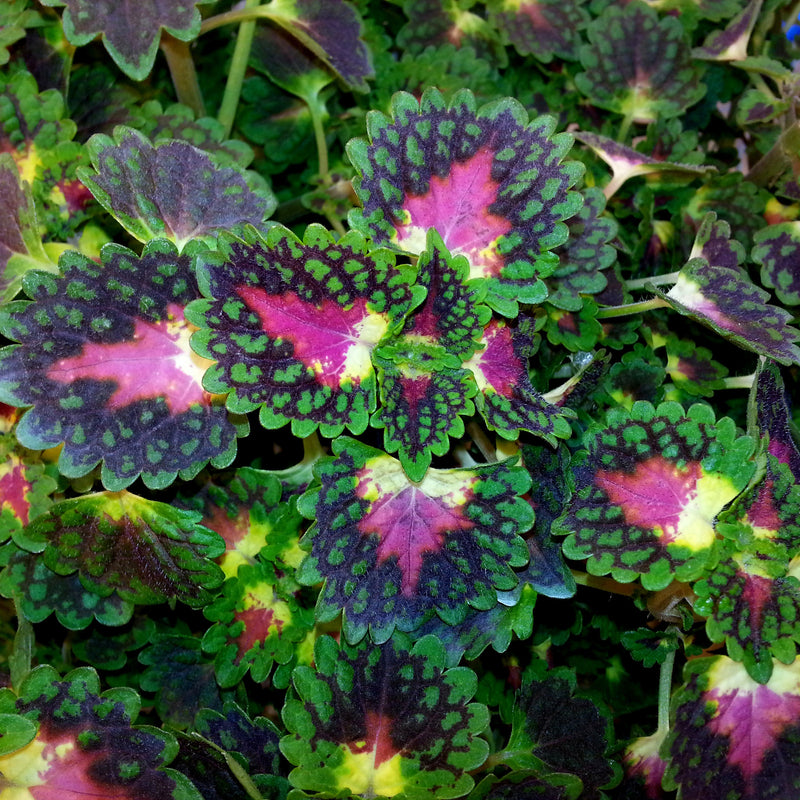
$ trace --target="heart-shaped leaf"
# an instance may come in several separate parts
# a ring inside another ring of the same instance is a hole
[[[518,496],[530,487],[530,478],[524,470],[502,463],[465,469],[429,469],[421,481],[413,483],[405,474],[399,461],[379,451],[351,440],[339,439],[332,445],[337,458],[321,460],[315,470],[321,481],[321,487],[306,494],[301,501],[301,513],[316,520],[306,535],[311,553],[298,570],[298,581],[310,585],[325,581],[317,606],[317,621],[330,621],[344,608],[344,634],[350,642],[361,640],[369,627],[374,640],[386,640],[395,627],[410,631],[435,612],[451,625],[463,619],[470,606],[486,610],[497,604],[497,590],[512,590],[518,581],[511,567],[526,564],[529,552],[519,535],[531,526],[533,515],[530,505]]]
[[[25,291],[35,302],[15,301],[0,313],[0,327],[7,337],[22,343],[0,349],[0,398],[19,406],[34,405],[23,417],[16,431],[21,444],[34,449],[45,449],[66,442],[59,459],[59,470],[69,477],[81,477],[103,460],[102,478],[106,488],[122,489],[140,475],[151,488],[162,488],[174,480],[178,472],[190,477],[209,461],[223,467],[234,457],[236,432],[220,400],[203,391],[201,380],[206,364],[189,349],[188,339],[193,329],[184,318],[184,304],[199,296],[188,256],[179,256],[173,244],[165,240],[155,240],[146,246],[141,257],[117,245],[104,247],[101,266],[78,252],[66,251],[60,259],[61,277],[38,272],[29,273],[24,280]]]
[[[364,207],[351,213],[350,223],[379,243],[419,255],[426,247],[428,229],[435,228],[450,252],[465,255],[470,264],[470,276],[489,279],[488,303],[505,315],[515,316],[518,302],[541,303],[547,291],[539,278],[553,270],[556,257],[548,252],[568,239],[565,221],[579,210],[582,198],[570,190],[583,170],[579,162],[562,162],[573,142],[568,134],[554,134],[555,119],[541,116],[529,122],[527,111],[510,97],[476,109],[475,97],[468,90],[457,92],[448,105],[438,90],[428,89],[419,101],[405,92],[394,95],[390,118],[376,111],[367,116],[369,140],[357,139],[348,143],[348,155],[359,173],[353,185]]]

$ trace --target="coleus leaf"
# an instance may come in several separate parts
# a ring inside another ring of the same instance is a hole
[[[172,729],[185,729],[191,725],[199,711],[204,708],[221,710],[222,703],[212,664],[202,655],[200,642],[195,636],[167,633],[159,633],[154,636],[148,646],[139,653],[138,660],[146,668],[140,673],[139,682],[142,690],[155,695],[151,701],[161,720]]]
[[[281,760],[279,750],[279,732],[275,725],[263,716],[252,719],[234,702],[226,700],[220,712],[206,707],[198,712],[192,733],[178,737],[180,750],[172,766],[188,776],[206,800],[227,800],[245,798],[245,793],[236,773],[237,768],[243,769],[265,798],[283,798],[289,787],[284,775],[286,763]]]
[[[509,741],[504,750],[503,764],[516,769],[532,769],[544,775],[551,773],[572,773],[578,775],[583,784],[582,799],[597,800],[601,797],[600,788],[614,779],[614,771],[605,753],[608,746],[606,724],[596,706],[588,699],[573,697],[574,686],[570,680],[560,675],[550,677],[546,680],[526,683],[519,694],[512,713],[512,729]]]
[[[37,26],[43,22],[40,13],[37,9],[29,7],[28,0],[8,0],[0,9],[0,66],[8,63],[10,57],[8,47],[26,35],[26,29]]]
[[[407,312],[419,301],[420,291],[413,291],[403,268],[395,268],[392,254],[379,250],[367,253],[364,238],[352,231],[337,242],[319,225],[309,225],[302,242],[288,230],[276,225],[265,239],[252,230],[244,240],[222,235],[217,253],[204,254],[197,263],[204,294],[215,299],[193,304],[187,311],[189,318],[205,329],[193,336],[192,347],[204,357],[218,361],[205,374],[204,385],[211,392],[230,392],[228,407],[240,413],[261,407],[260,420],[266,428],[278,428],[291,421],[294,435],[307,436],[318,426],[324,436],[337,437],[345,428],[362,434],[376,405],[376,379],[370,353],[387,333],[400,326]]]
[[[406,0],[402,3],[404,12],[409,21],[397,34],[397,45],[410,53],[417,55],[433,47],[438,49],[442,45],[450,43],[461,49],[470,48],[480,57],[484,58],[502,67],[508,62],[496,28],[481,16],[468,10],[474,5],[474,0]]]
[[[45,253],[38,228],[33,200],[29,186],[20,184],[20,178],[13,157],[3,152],[0,156],[0,219],[0,306],[12,299],[19,292],[23,275],[31,269],[37,268],[57,272],[56,268]]]
[[[800,338],[800,332],[789,325],[791,314],[782,308],[768,303],[769,294],[751,282],[741,270],[715,265],[700,256],[689,260],[681,270],[673,287],[666,293],[655,290],[672,308],[717,332],[724,338],[747,350],[770,357],[783,364],[800,363],[800,349],[795,342]]]
[[[702,46],[693,50],[692,54],[695,58],[720,61],[740,61],[747,57],[748,44],[764,0],[751,0],[743,10],[722,30],[714,31],[707,36]]]
[[[88,157],[84,146],[72,140],[76,132],[76,124],[66,117],[63,97],[56,89],[39,92],[36,80],[29,72],[21,70],[6,78],[0,76],[0,151],[9,153],[15,161],[21,179],[30,185],[41,227],[49,237],[65,239],[73,235],[86,220],[91,194],[76,177],[77,169]]]
[[[791,416],[784,384],[779,367],[772,361],[760,358],[753,394],[751,396],[748,423],[759,431],[762,437],[768,437],[767,451],[780,462],[789,466],[795,483],[800,483],[800,451],[791,433]]]
[[[34,454],[19,447],[13,434],[0,434],[0,542],[5,541],[11,534],[20,530],[36,517],[45,511],[52,502],[50,498],[58,485],[49,468]]]
[[[172,482],[178,472],[189,478],[208,462],[224,467],[234,457],[236,430],[220,401],[204,391],[200,382],[206,364],[189,349],[188,340],[193,328],[184,318],[184,305],[199,295],[187,255],[179,256],[173,244],[163,239],[148,243],[140,257],[123,247],[108,244],[102,251],[102,266],[76,251],[66,251],[60,259],[61,277],[33,271],[24,277],[24,290],[35,302],[15,301],[0,313],[0,328],[7,337],[21,343],[0,350],[0,398],[17,406],[35,406],[25,413],[16,431],[20,443],[33,449],[45,449],[66,442],[59,458],[59,470],[68,477],[81,477],[103,459],[102,480],[108,489],[122,489],[141,474],[146,486],[160,489]]]
[[[800,305],[800,230],[800,222],[786,222],[764,228],[755,235],[752,256],[754,261],[761,266],[760,278],[763,285],[774,290],[777,297],[785,305]]]
[[[448,253],[440,236],[434,228],[428,231],[427,246],[418,259],[416,267],[417,275],[416,285],[426,288],[425,300],[407,319],[403,332],[404,343],[431,346],[431,355],[437,354],[435,348],[441,348],[456,358],[445,359],[449,366],[457,367],[477,350],[484,329],[491,319],[491,310],[481,302],[485,298],[486,288],[482,281],[469,279],[469,262],[465,257]]]
[[[469,796],[470,800],[514,800],[519,797],[527,800],[579,800],[582,790],[582,783],[577,776],[564,773],[557,773],[542,775],[532,770],[519,770],[505,774],[501,777],[495,774],[488,774]]]
[[[622,757],[622,761],[625,772],[626,784],[640,787],[639,792],[633,796],[640,796],[649,800],[660,800],[665,796],[662,787],[662,779],[667,767],[667,761],[659,754],[666,736],[667,729],[657,731],[654,735],[637,738],[627,745]]]
[[[728,655],[736,661],[741,661],[752,678],[762,684],[769,680],[773,671],[773,657],[790,664],[795,658],[796,643],[800,641],[800,580],[787,571],[783,550],[764,541],[749,545],[744,552],[728,552],[727,558],[722,558],[709,576],[693,585],[697,599],[694,605],[695,612],[706,617],[706,631],[712,642],[726,642]]]
[[[72,644],[72,649],[77,659],[100,670],[121,670],[128,662],[129,654],[142,648],[149,642],[156,632],[157,626],[153,618],[142,615],[136,615],[129,624],[112,633],[100,626],[94,626],[84,636],[75,638]]]
[[[176,102],[164,108],[158,100],[149,100],[137,108],[142,118],[136,120],[136,128],[154,143],[179,139],[211,155],[217,166],[246,168],[253,160],[254,154],[252,147],[240,139],[227,139],[225,128],[215,117],[196,117],[195,112],[188,106]],[[249,180],[254,173],[246,173]]]
[[[607,285],[607,278],[602,272],[614,263],[617,256],[615,249],[610,243],[617,233],[616,223],[610,216],[602,216],[606,203],[602,190],[598,187],[591,187],[583,191],[584,204],[576,216],[568,220],[569,238],[565,244],[556,249],[560,264],[551,277],[546,280],[549,289],[547,303],[568,311],[578,311],[583,305],[583,295],[592,295],[603,291]]]
[[[410,480],[421,481],[432,461],[432,455],[446,455],[450,446],[450,439],[463,437],[465,429],[462,417],[471,417],[476,409],[472,399],[476,390],[469,371],[426,364],[424,357],[392,349],[384,348],[381,353],[391,352],[391,358],[376,357],[381,405],[371,419],[372,427],[384,428],[384,446],[389,453],[397,452],[404,470]]]
[[[659,17],[655,10],[643,2],[636,0],[623,6],[611,4],[587,28],[589,43],[581,48],[580,59],[585,71],[575,76],[576,87],[596,105],[621,114],[634,121],[644,123],[660,118],[674,117],[702,98],[706,87],[699,82],[699,70],[692,61],[683,26],[672,16]]]
[[[667,738],[666,752],[670,761],[663,785],[668,789],[679,787],[683,797],[732,797],[749,800],[765,797],[793,797],[800,785],[800,660],[788,666],[776,662],[769,682],[763,685],[752,679],[743,666],[724,656],[694,659],[684,669],[684,684],[674,695],[672,703],[674,720]]]
[[[587,569],[594,575],[611,574],[618,580],[629,583],[639,574],[646,589],[659,590],[676,578],[683,581],[698,579],[713,556],[716,537],[714,524],[717,514],[744,489],[755,468],[749,459],[754,445],[750,437],[737,437],[734,422],[727,417],[716,421],[710,407],[697,404],[685,411],[678,403],[664,403],[656,407],[639,400],[628,413],[624,408],[611,409],[604,427],[597,426],[586,433],[586,452],[575,464],[576,492],[566,511],[553,526],[556,531],[569,534],[563,546],[566,556],[577,559],[588,558]]]
[[[281,751],[295,767],[289,778],[294,786],[308,791],[347,791],[362,796],[422,796],[457,797],[467,793],[474,784],[468,772],[480,766],[488,754],[488,743],[478,736],[489,720],[485,705],[469,702],[478,686],[475,674],[465,666],[446,669],[443,646],[431,635],[413,644],[398,633],[381,647],[366,639],[354,647],[343,643],[341,648],[329,637],[320,637],[315,647],[315,667],[296,667],[293,678],[298,697],[286,699],[282,717],[288,733],[281,741]]]
[[[304,538],[310,542],[310,554],[297,573],[299,582],[310,585],[325,581],[317,606],[317,621],[331,621],[344,609],[343,631],[349,642],[359,641],[370,627],[373,640],[387,640],[394,628],[411,631],[435,612],[451,625],[463,619],[470,607],[487,610],[497,604],[497,590],[511,590],[518,581],[510,567],[523,565],[529,556],[524,542],[518,535],[531,526],[533,515],[530,505],[518,496],[528,490],[531,481],[524,469],[501,463],[465,469],[429,469],[421,481],[411,482],[396,459],[351,439],[339,439],[332,444],[336,458],[322,459],[316,468],[322,486],[305,494],[299,503],[302,514],[316,520]]]
[[[728,372],[727,368],[713,359],[711,351],[706,348],[698,346],[692,339],[679,339],[671,334],[666,341],[667,362],[666,371],[675,386],[688,394],[698,396],[711,396],[714,391],[724,386],[724,379]]]
[[[484,348],[465,363],[465,367],[471,371],[478,388],[476,404],[487,425],[505,439],[516,440],[522,430],[532,433],[555,445],[557,438],[568,438],[572,432],[567,418],[570,412],[549,403],[533,388],[528,374],[527,357],[533,344],[525,326],[514,327],[493,319],[484,330],[482,340]]]
[[[0,756],[0,772],[11,792],[20,796],[49,796],[72,800],[91,796],[143,800],[200,800],[199,794],[183,775],[167,766],[177,754],[177,743],[171,734],[153,727],[133,726],[141,704],[138,694],[127,688],[113,688],[100,694],[100,681],[96,672],[88,668],[75,669],[61,680],[52,666],[38,666],[29,674],[20,687],[18,700],[7,692],[0,703],[1,710],[29,720],[35,725],[35,736],[25,745]]]
[[[42,622],[54,612],[59,624],[68,630],[82,630],[96,620],[106,626],[122,626],[131,619],[135,604],[124,600],[115,592],[103,597],[84,587],[78,574],[60,575],[47,567],[41,555],[14,548],[8,559],[7,565],[0,574],[0,595],[15,600],[27,619],[34,623]]]
[[[16,538],[18,544],[33,552],[43,552],[43,563],[60,575],[69,575],[78,571],[86,588],[102,597],[115,592],[124,600],[139,604],[159,603],[176,598],[195,608],[209,602],[212,591],[222,583],[223,573],[212,560],[224,551],[224,543],[216,533],[197,524],[201,515],[123,491],[95,493],[57,503],[27,526]]]
[[[713,166],[700,164],[680,163],[654,158],[600,134],[586,131],[579,131],[574,134],[575,138],[588,147],[612,169],[612,179],[603,190],[608,197],[628,180],[636,176],[647,175],[659,176],[662,181],[687,182],[698,176],[704,175],[715,170]]]
[[[520,55],[531,55],[539,61],[549,63],[556,55],[563,60],[578,61],[578,52],[583,40],[580,35],[591,17],[578,0],[568,0],[561,2],[553,0],[491,0],[487,4],[491,21]]]
[[[181,41],[191,41],[199,34],[201,19],[196,4],[199,0],[176,4],[167,0],[146,0],[142,2],[123,0],[113,3],[96,3],[89,0],[43,0],[44,5],[52,7],[66,6],[62,18],[64,31],[70,43],[76,46],[86,45],[99,34],[107,51],[119,68],[128,76],[138,81],[144,80],[152,70],[161,36],[162,29]],[[135,27],[131,27],[131,20],[135,20]]]
[[[282,485],[274,473],[242,466],[233,472],[215,475],[213,479],[207,479],[198,487],[192,486],[178,495],[177,504],[202,513],[201,524],[219,534],[225,540],[225,553],[219,557],[218,562],[226,578],[235,577],[239,568],[245,564],[254,565],[260,560],[273,565],[278,571],[292,573],[305,555],[298,545],[299,531],[301,519],[293,507],[281,500]]]
[[[310,50],[338,75],[348,88],[362,92],[368,91],[367,80],[374,76],[369,49],[361,38],[362,24],[354,5],[343,0],[272,0],[267,7],[268,18],[283,28]]]
[[[528,584],[521,581],[517,591],[498,593],[498,604],[486,611],[471,610],[463,621],[453,625],[447,624],[438,616],[433,616],[414,631],[414,638],[434,634],[446,650],[448,667],[457,666],[465,657],[468,661],[477,658],[490,644],[496,653],[506,653],[514,636],[524,641],[531,636],[533,628],[533,611],[536,600],[536,591]]]
[[[240,171],[231,167],[217,167],[210,155],[183,141],[159,141],[153,144],[137,129],[120,126],[115,129],[114,138],[96,133],[87,144],[94,169],[82,168],[78,175],[102,206],[133,236],[143,243],[162,236],[171,239],[181,251],[190,239],[213,239],[216,231],[247,223],[258,225],[275,209],[277,202],[269,190],[259,195],[251,190]]]
[[[508,317],[517,314],[517,302],[538,303],[546,297],[546,289],[540,278],[552,271],[556,259],[549,251],[565,242],[569,233],[564,221],[580,210],[581,196],[570,191],[584,168],[577,161],[562,162],[573,142],[567,133],[554,134],[555,119],[545,116],[529,121],[527,111],[511,97],[477,108],[474,96],[467,90],[457,92],[447,105],[439,90],[427,89],[419,101],[408,93],[397,93],[392,100],[392,118],[376,111],[367,115],[368,138],[349,141],[346,152],[359,174],[352,184],[364,207],[351,212],[350,223],[382,245],[418,255],[426,248],[428,229],[435,228],[450,252],[466,256],[470,264],[470,277],[489,279],[488,304]]]
[[[249,672],[254,681],[261,683],[267,679],[274,663],[287,664],[292,660],[299,642],[307,636],[313,626],[313,610],[302,608],[295,595],[300,587],[292,580],[284,578],[279,580],[271,566],[263,563],[253,565],[245,564],[239,567],[236,577],[228,579],[222,587],[222,594],[204,608],[204,615],[215,624],[205,632],[202,642],[204,651],[215,654],[215,667],[218,681],[223,688],[234,686]]]

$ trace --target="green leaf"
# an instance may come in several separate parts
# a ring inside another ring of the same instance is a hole
[[[100,682],[96,672],[86,667],[72,671],[62,681],[52,667],[41,666],[34,669],[22,684],[14,709],[16,715],[33,723],[37,728],[35,737],[26,745],[0,756],[0,771],[13,792],[21,796],[43,792],[61,796],[119,796],[121,786],[126,793],[142,800],[201,800],[196,790],[180,773],[166,767],[177,753],[177,743],[172,735],[153,727],[132,727],[141,705],[138,697],[132,689],[111,689],[99,695]]]
[[[200,0],[176,4],[170,0],[120,0],[114,3],[96,3],[89,0],[43,0],[44,5],[52,7],[66,6],[63,15],[64,31],[70,43],[76,46],[86,45],[99,34],[107,51],[119,68],[128,76],[138,81],[144,80],[152,70],[161,36],[162,29],[182,41],[191,41],[199,34],[201,20],[199,12],[195,6]],[[135,20],[135,27],[131,28],[131,20]]]
[[[523,326],[513,328],[500,321],[491,321],[484,330],[482,341],[484,348],[464,364],[470,370],[478,388],[476,404],[487,425],[504,439],[515,440],[521,431],[528,431],[554,445],[557,438],[567,438],[572,434],[568,420],[569,411],[550,404],[533,388],[528,374],[527,357],[532,346],[530,335]]]
[[[684,797],[713,796],[723,790],[727,797],[754,800],[761,797],[793,797],[800,787],[800,660],[788,666],[775,662],[772,676],[766,686],[754,681],[741,665],[724,656],[696,659],[688,663],[684,671],[684,684],[673,697],[673,722],[667,740],[665,754],[670,758],[664,785],[668,789],[679,787]]]
[[[590,19],[586,9],[581,6],[580,0],[534,0],[530,2],[518,2],[514,0],[491,0],[487,4],[491,21],[507,41],[511,43],[520,55],[531,55],[540,62],[549,63],[556,56],[567,61],[577,61],[579,48],[583,41],[581,34]]]
[[[702,46],[693,50],[692,54],[695,58],[722,61],[740,61],[747,58],[748,44],[764,0],[751,0],[745,8],[722,30],[715,31],[707,36]]]
[[[343,0],[274,0],[267,6],[270,21],[275,22],[310,50],[338,75],[347,87],[355,91],[366,92],[369,88],[366,81],[374,75],[370,53],[362,38],[362,24],[354,5]]]
[[[800,222],[787,222],[769,226],[758,232],[754,237],[753,260],[761,266],[760,278],[763,285],[774,290],[777,297],[783,304],[793,306],[800,305],[800,231]]]
[[[555,119],[545,116],[529,121],[527,112],[517,101],[507,97],[476,109],[475,97],[467,90],[459,91],[447,105],[439,90],[428,89],[419,101],[402,91],[393,97],[391,118],[373,110],[367,117],[368,138],[349,141],[346,151],[359,174],[352,184],[364,207],[350,214],[351,226],[371,236],[379,244],[418,255],[426,248],[428,230],[434,227],[451,253],[465,255],[470,264],[470,277],[489,280],[488,304],[509,317],[517,314],[517,302],[538,303],[547,295],[540,278],[551,272],[557,261],[548,251],[566,241],[569,233],[564,221],[580,210],[581,196],[569,190],[583,171],[579,162],[562,162],[573,142],[567,133],[554,134]]]
[[[140,257],[119,245],[107,245],[102,252],[102,265],[75,251],[66,251],[60,259],[61,277],[35,271],[25,276],[24,289],[34,302],[16,301],[0,312],[0,326],[7,337],[22,343],[0,349],[0,399],[21,406],[35,406],[24,415],[17,429],[17,437],[26,448],[45,449],[66,442],[59,458],[59,470],[68,477],[82,477],[103,459],[102,480],[108,489],[123,489],[141,474],[146,486],[163,489],[180,473],[188,478],[210,461],[220,467],[230,462],[235,454],[236,430],[221,401],[202,389],[201,379],[207,364],[190,350],[188,340],[194,328],[184,318],[184,305],[199,295],[188,256],[179,256],[173,244],[163,239],[148,243]]]
[[[152,142],[136,129],[120,126],[115,129],[114,138],[101,134],[94,135],[87,144],[95,171],[84,168],[79,171],[80,178],[105,209],[133,236],[144,243],[162,236],[171,239],[181,251],[190,239],[214,240],[216,231],[247,223],[258,225],[275,209],[277,202],[270,190],[257,194],[250,189],[240,170],[229,167],[218,168],[209,155],[184,141],[172,140]]]
[[[533,515],[530,505],[518,496],[531,486],[527,472],[504,463],[461,469],[429,469],[421,481],[413,483],[405,474],[399,461],[379,451],[349,439],[338,439],[332,447],[338,458],[321,460],[315,470],[321,481],[321,487],[304,495],[300,505],[301,513],[316,520],[306,535],[311,553],[298,572],[298,581],[310,585],[325,581],[317,606],[317,621],[331,621],[344,609],[344,634],[351,643],[361,639],[370,627],[373,640],[385,641],[394,629],[411,630],[435,613],[452,625],[463,620],[470,607],[486,610],[498,603],[497,592],[513,589],[518,580],[511,567],[526,564],[528,551],[519,535],[530,527]]]
[[[615,778],[610,760],[604,756],[607,748],[606,723],[596,707],[590,700],[573,697],[573,685],[566,678],[553,676],[544,681],[526,683],[518,696],[512,715],[512,729],[509,741],[504,750],[503,764],[514,769],[533,769],[542,776],[552,773],[571,773],[577,775],[583,783],[582,799],[600,800],[600,788]]]
[[[215,624],[205,632],[202,642],[204,651],[215,654],[215,667],[218,681],[223,688],[234,686],[249,672],[254,681],[261,683],[267,679],[274,663],[287,664],[293,659],[298,645],[313,629],[313,612],[300,606],[297,596],[300,588],[293,579],[277,577],[273,568],[263,563],[253,565],[245,564],[239,567],[236,577],[228,579],[223,586],[221,596],[205,606],[204,615]]]
[[[675,652],[681,645],[674,629],[666,631],[652,630],[648,628],[640,628],[634,631],[626,631],[621,638],[621,642],[635,660],[639,661],[646,667],[651,667],[657,664],[662,664],[670,653]]]
[[[683,27],[678,20],[671,16],[661,17],[646,3],[637,0],[623,6],[611,4],[591,23],[587,32],[590,44],[581,47],[580,58],[585,71],[575,76],[576,87],[595,105],[621,114],[637,122],[646,123],[656,119],[677,116],[704,96],[705,86],[699,82],[700,71],[692,62]]]
[[[407,637],[396,635],[380,647],[365,639],[360,645],[339,647],[330,637],[322,637],[315,646],[315,669],[298,666],[293,675],[298,697],[287,700],[282,714],[288,733],[281,741],[281,751],[295,767],[290,776],[291,784],[304,790],[328,792],[348,791],[361,796],[458,797],[468,792],[474,784],[468,772],[480,766],[488,755],[488,744],[478,735],[488,723],[487,707],[470,701],[478,684],[474,673],[464,666],[446,670],[443,646],[432,636],[423,638],[410,647]]]
[[[376,405],[376,378],[371,359],[372,349],[399,324],[416,301],[406,275],[388,251],[377,250],[368,253],[364,238],[351,232],[337,242],[319,225],[310,225],[302,242],[286,229],[276,225],[265,240],[253,231],[243,240],[223,235],[217,253],[204,254],[198,261],[202,289],[212,300],[192,305],[190,318],[205,329],[193,336],[192,347],[204,357],[218,361],[206,374],[203,385],[211,392],[231,392],[227,407],[241,413],[261,407],[260,421],[266,428],[279,428],[291,421],[294,435],[306,436],[319,426],[323,435],[337,436],[345,427],[355,433],[363,432]]]
[[[130,620],[134,610],[134,603],[123,601],[115,591],[103,597],[83,586],[77,573],[64,576],[56,573],[45,565],[41,555],[14,548],[11,554],[6,553],[7,565],[0,574],[0,595],[16,600],[28,620],[35,623],[44,621],[54,612],[59,624],[68,630],[83,630],[95,620],[107,626],[122,626]]]
[[[32,195],[27,183],[22,185],[13,159],[8,153],[1,153],[0,158],[0,221],[0,306],[14,298],[19,291],[24,274],[32,269],[38,268],[56,272],[56,268],[44,252],[38,227]]]
[[[575,462],[576,492],[564,515],[555,523],[557,532],[569,534],[563,546],[566,556],[577,559],[588,558],[587,570],[596,575],[611,573],[618,581],[632,581],[639,574],[646,589],[659,590],[675,579],[686,581],[699,578],[712,559],[716,539],[715,520],[718,513],[744,489],[755,469],[750,457],[754,443],[747,437],[737,437],[735,426],[729,418],[715,420],[711,408],[697,404],[685,411],[676,403],[664,403],[657,407],[639,400],[629,412],[621,408],[608,412],[606,426],[596,426],[587,431],[585,442],[588,451]]]
[[[164,602],[169,599],[178,599],[195,608],[210,602],[210,592],[222,583],[223,573],[212,560],[223,552],[224,544],[217,534],[199,525],[199,513],[177,510],[170,505],[147,499],[123,491],[95,493],[57,503],[31,523],[17,538],[19,544],[34,552],[44,551],[44,564],[61,575],[69,575],[78,570],[85,588],[103,597],[115,592],[125,601],[140,604]]]

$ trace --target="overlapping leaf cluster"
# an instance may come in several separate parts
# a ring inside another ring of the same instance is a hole
[[[594,799],[618,797],[792,797],[799,778],[800,451],[795,444],[800,171],[794,32],[784,4],[754,0],[583,2],[579,0],[272,0],[268,3],[12,0],[0,12],[0,621],[0,784],[13,794],[198,798],[429,797]],[[608,758],[612,717],[625,746],[619,767]],[[672,665],[685,662],[683,685],[673,691]]]

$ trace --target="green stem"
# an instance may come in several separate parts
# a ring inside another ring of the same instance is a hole
[[[719,388],[730,389],[751,389],[755,380],[755,373],[749,375],[728,377],[723,379],[723,386]]]
[[[476,422],[470,422],[467,426],[466,431],[488,463],[494,463],[498,461],[496,451],[483,429]]]
[[[649,300],[617,306],[610,306],[601,308],[596,315],[596,319],[606,319],[626,316],[666,307],[669,307],[669,303],[660,297],[656,297]]]
[[[327,180],[329,173],[329,164],[327,144],[325,134],[322,109],[320,103],[308,103],[310,113],[314,132],[318,158],[318,173],[320,178],[323,182]]]
[[[672,683],[672,677],[676,653],[676,650],[671,650],[667,654],[660,667],[659,684],[658,713],[658,730],[664,732],[669,731],[669,711]]]
[[[256,25],[255,19],[241,22],[237,36],[236,43],[223,97],[218,114],[218,120],[223,125],[226,138],[230,135],[238,106],[243,82],[249,58]],[[246,0],[245,11],[258,5],[259,0]]]
[[[254,21],[260,19],[273,19],[277,16],[275,10],[271,8],[271,4],[259,5],[255,2],[247,7],[226,12],[210,17],[202,22],[200,30],[200,35],[208,32],[225,25]]]
[[[678,280],[679,271],[652,277],[629,280],[625,282],[625,288],[632,291],[634,290],[643,289],[648,285],[661,285],[669,283],[674,283]]]
[[[178,101],[192,109],[197,117],[205,117],[205,107],[196,71],[188,43],[180,40],[163,31],[160,42],[160,47],[166,59]]]
[[[21,610],[19,603],[15,601],[15,610],[17,618],[17,630],[15,635],[13,649],[8,659],[11,685],[16,690],[31,671],[33,652],[35,644],[35,638],[33,626]]]
[[[621,122],[617,137],[617,142],[624,145],[626,141],[630,127],[633,121],[633,118],[631,114],[626,114]]]
[[[791,166],[791,157],[800,150],[800,122],[796,122],[784,131],[773,146],[747,173],[746,178],[758,186],[765,187],[769,185]]]

